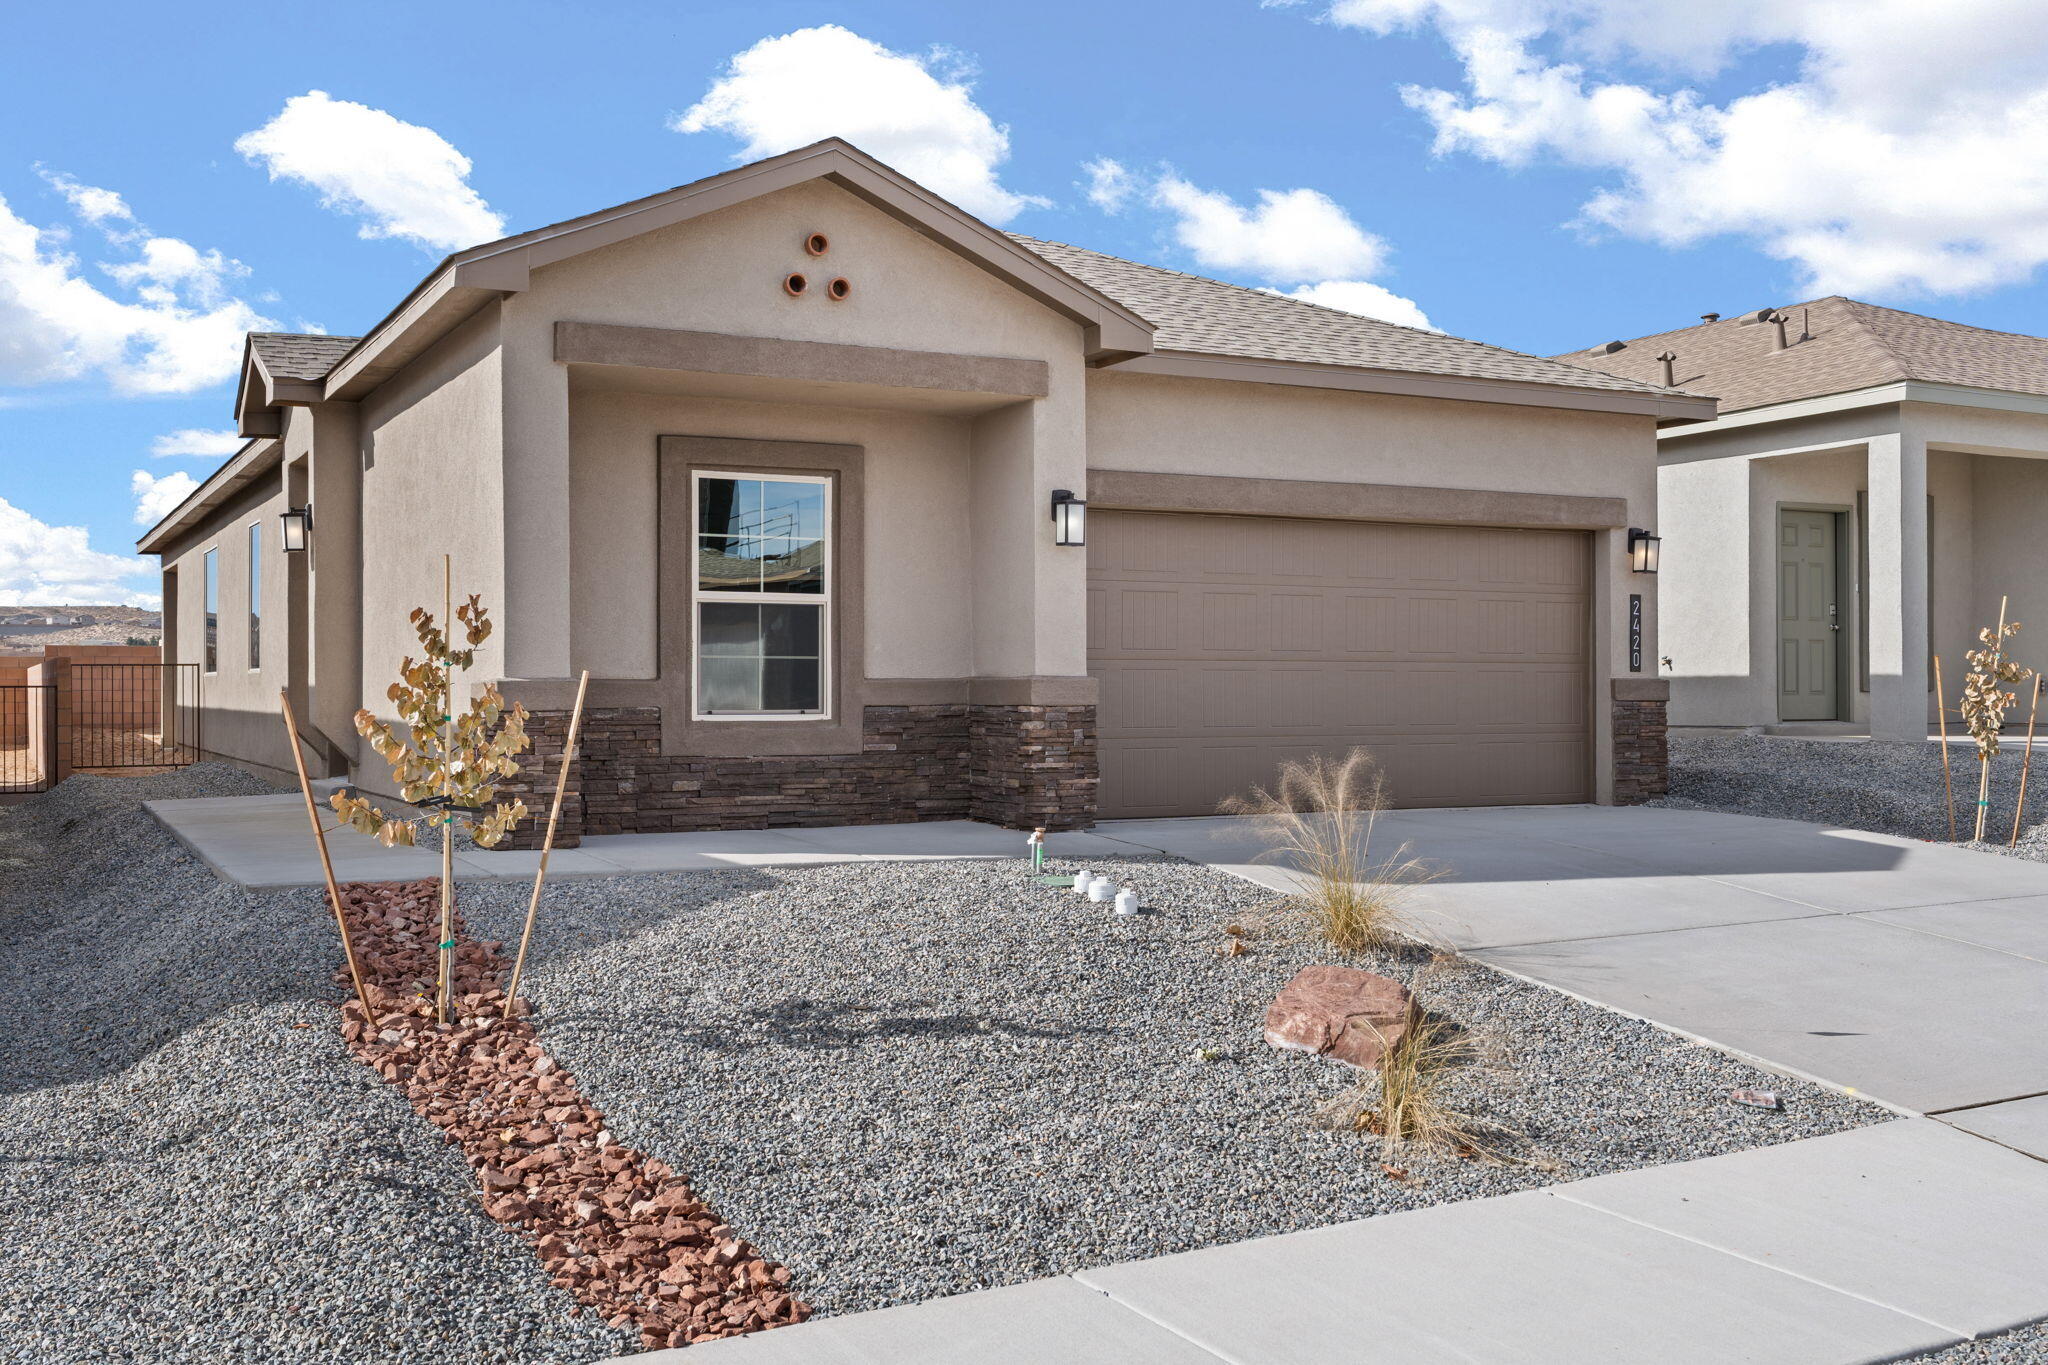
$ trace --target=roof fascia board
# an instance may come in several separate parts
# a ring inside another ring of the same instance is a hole
[[[1156,352],[1116,365],[1117,371],[1484,402],[1651,416],[1664,420],[1696,421],[1713,413],[1715,399],[1691,395],[1633,393],[1457,376],[1378,370],[1276,360],[1221,357],[1179,352]]]
[[[445,266],[409,296],[396,311],[381,322],[328,373],[324,382],[322,397],[329,400],[358,398],[375,384],[359,384],[361,377],[396,345],[405,340],[430,320],[457,289],[466,288],[459,282],[457,270]]]
[[[1659,438],[1667,441],[1863,408],[1913,402],[2048,415],[2048,396],[1921,381],[1901,381],[1868,388],[1790,401],[1725,414],[1708,421],[1690,423],[1660,431]]]
[[[266,470],[281,462],[284,443],[276,439],[258,439],[251,441],[215,471],[137,541],[138,554],[162,553],[191,520],[218,505]]]

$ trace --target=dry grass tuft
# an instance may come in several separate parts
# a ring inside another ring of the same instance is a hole
[[[1360,1072],[1358,1083],[1321,1105],[1316,1114],[1322,1126],[1378,1135],[1386,1160],[1407,1147],[1448,1154],[1496,1165],[1524,1164],[1530,1159],[1516,1152],[1520,1139],[1515,1133],[1457,1110],[1446,1098],[1447,1086],[1460,1070],[1489,1061],[1474,1036],[1451,1022],[1425,1013],[1418,1007],[1412,1012],[1407,1029],[1386,1049],[1378,1073]]]
[[[1305,874],[1308,883],[1291,898],[1314,911],[1323,938],[1346,954],[1429,941],[1420,924],[1402,905],[1408,891],[1443,874],[1409,853],[1405,843],[1385,857],[1375,858],[1372,847],[1377,821],[1388,805],[1385,778],[1367,750],[1358,747],[1335,763],[1321,756],[1283,763],[1275,789],[1255,788],[1246,796],[1227,798],[1220,806],[1221,813],[1250,818],[1274,843],[1260,859],[1282,864]]]

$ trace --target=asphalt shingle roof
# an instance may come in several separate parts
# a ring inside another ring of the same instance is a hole
[[[1357,315],[1281,295],[1118,258],[1083,248],[1010,234],[1017,243],[1153,324],[1159,350],[1240,358],[1291,361],[1399,372],[1447,375],[1623,392],[1666,392],[1658,382],[1506,350],[1470,340]],[[322,379],[360,338],[311,334],[253,333],[250,344],[274,379]]]
[[[1631,340],[1623,350],[1604,355],[1599,348],[1565,354],[1555,359],[1613,374],[1653,381],[1661,379],[1660,352],[1675,354],[1674,375],[1683,390],[1717,396],[1723,413],[1913,380],[2048,396],[2048,339],[1980,328],[1834,296],[1785,307],[1790,347],[1774,350],[1774,325],[1741,321],[1748,314]]]
[[[1013,239],[1095,290],[1139,314],[1155,327],[1154,343],[1159,350],[1545,384],[1612,391],[1668,393],[1659,382],[1592,370],[1448,335],[1353,314],[1277,294],[1126,260],[1070,245],[1010,234]]]
[[[361,338],[352,336],[334,336],[322,334],[250,333],[249,340],[256,354],[273,379],[316,380],[324,377]]]

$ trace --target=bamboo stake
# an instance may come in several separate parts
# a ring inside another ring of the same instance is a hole
[[[280,701],[293,757],[323,869],[324,878],[353,983],[364,1013],[366,1027],[376,1018],[369,1002],[346,922],[337,883],[304,762],[294,715],[287,690],[280,689]]]
[[[563,806],[570,769],[575,759],[581,718],[590,674],[586,668],[581,675],[566,739],[565,748],[526,918],[505,1000],[506,1017],[511,1018],[518,998],[518,989],[544,883],[560,814]]]
[[[2016,847],[2022,823],[2027,789],[2036,719],[2042,690],[2042,680],[2038,673],[2034,677],[2035,684],[2031,701],[2021,776],[2018,792],[2012,835],[2009,841],[2008,848]]]
[[[452,801],[448,760],[452,738],[451,719],[453,707],[454,668],[451,662],[443,668],[444,685],[441,756],[442,780],[441,898],[441,933],[439,939],[436,1002],[437,1023],[447,1024],[451,996],[454,955],[453,861],[452,856],[453,813],[445,801]],[[452,617],[452,556],[444,554],[444,611],[441,624],[444,635],[452,645],[454,623]]]
[[[1955,812],[1953,802],[1950,758],[1946,720],[1946,712],[1939,658],[1938,653],[1933,659],[1937,700],[1937,712],[1941,749],[1945,807],[1947,812],[1948,834],[1950,843],[1956,842]]]
[[[1973,842],[1983,842],[1989,807],[1988,791],[1990,755],[1979,745],[1980,779]],[[2008,598],[2002,595],[1997,635],[1994,647],[1991,669],[1992,684],[1996,687],[1999,681],[1999,666],[2002,661]]]

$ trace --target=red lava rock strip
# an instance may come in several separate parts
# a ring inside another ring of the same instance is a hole
[[[343,903],[376,1018],[368,1020],[352,995],[343,1008],[342,1036],[358,1057],[405,1091],[414,1108],[460,1147],[477,1176],[489,1215],[526,1235],[556,1285],[618,1327],[638,1327],[647,1349],[684,1345],[802,1321],[811,1310],[789,1293],[790,1270],[763,1256],[694,1195],[687,1182],[662,1161],[613,1141],[602,1114],[544,1050],[529,1019],[509,1018],[498,983],[508,966],[499,943],[457,937],[454,1023],[436,1026],[431,999],[437,942],[439,884],[424,882],[344,884]]]
[[[1311,965],[1300,970],[1280,991],[1265,1018],[1264,1038],[1272,1047],[1321,1054],[1359,1068],[1377,1068],[1383,1055],[1408,1029],[1414,1007],[1410,993],[1397,981],[1358,969],[1332,965]]]

